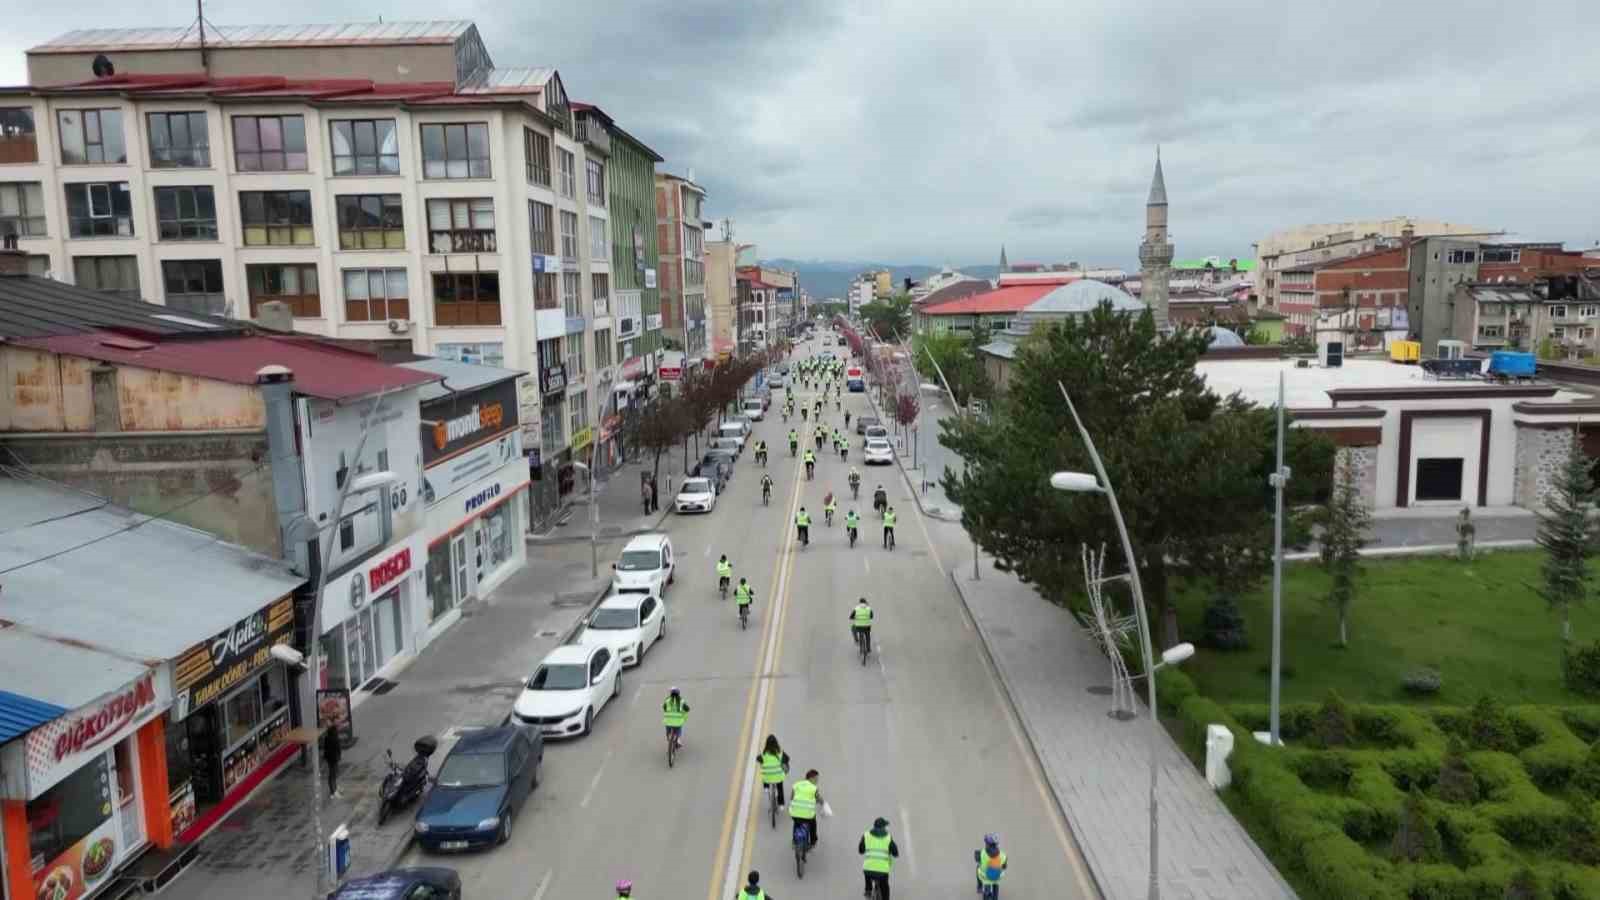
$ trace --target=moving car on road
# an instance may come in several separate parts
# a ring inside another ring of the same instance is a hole
[[[369,876],[348,880],[329,896],[329,900],[417,900],[422,897],[431,900],[462,900],[461,880],[455,870],[443,867],[411,867],[394,869]]]
[[[527,681],[514,706],[513,722],[540,729],[548,737],[586,735],[591,731],[594,717],[621,692],[621,668],[618,656],[607,646],[562,645],[550,652]]]
[[[637,535],[625,546],[613,568],[613,591],[620,593],[648,593],[664,597],[668,585],[673,582],[675,561],[671,539],[661,533]]]
[[[894,450],[888,440],[881,438],[871,438],[866,441],[864,451],[864,460],[867,465],[885,465],[894,463]]]
[[[866,435],[868,427],[876,427],[881,426],[881,422],[878,418],[870,416],[861,416],[856,419],[856,423],[855,427],[857,435]]]
[[[889,440],[889,432],[887,428],[874,420],[874,424],[869,425],[864,432],[865,437],[869,440],[876,439]]]
[[[432,789],[425,798],[414,823],[416,838],[425,851],[459,850],[505,843],[511,838],[514,817],[538,783],[543,754],[543,736],[538,731],[507,725],[464,732],[442,764]]]
[[[695,512],[708,513],[714,510],[717,494],[711,480],[705,477],[686,478],[674,501],[675,512],[680,513]]]
[[[851,392],[865,392],[865,387],[863,370],[858,366],[851,366],[846,369],[846,385]]]
[[[607,646],[619,659],[623,668],[638,665],[653,644],[663,638],[666,632],[666,612],[663,601],[656,595],[629,593],[613,595],[604,599],[589,618],[579,638],[580,646]]]

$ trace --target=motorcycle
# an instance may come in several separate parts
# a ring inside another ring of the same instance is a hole
[[[437,751],[437,739],[430,735],[425,735],[414,742],[415,755],[403,768],[396,763],[391,750],[385,750],[386,762],[389,769],[380,786],[380,804],[378,812],[378,824],[380,828],[389,816],[418,800],[426,790],[430,781],[427,761]]]

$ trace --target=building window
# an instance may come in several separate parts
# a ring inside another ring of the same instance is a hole
[[[1578,329],[1578,337],[1580,341],[1589,341],[1593,339],[1595,332],[1595,328],[1586,326]]]
[[[560,192],[562,196],[574,200],[576,196],[575,185],[575,155],[570,151],[557,148],[560,180]]]
[[[533,273],[535,309],[540,310],[556,309],[561,308],[561,303],[556,294],[556,283],[557,275],[553,273]]]
[[[610,251],[609,244],[609,224],[606,219],[589,216],[591,247],[591,261],[596,262],[609,262]]]
[[[1554,319],[1563,319],[1567,317],[1569,308],[1565,305],[1552,305],[1550,308],[1550,316]]]
[[[563,411],[559,403],[548,403],[541,407],[541,438],[543,454],[549,455],[564,444],[562,426],[562,415]]]
[[[1504,330],[1503,326],[1495,325],[1484,325],[1479,327],[1478,336],[1485,339],[1495,339],[1504,337]]]
[[[1579,307],[1579,318],[1592,318],[1600,314],[1600,306],[1592,305],[1584,305]]]
[[[603,162],[593,159],[586,159],[586,175],[588,200],[590,204],[602,207],[606,205],[604,169]]]
[[[528,182],[547,187],[551,186],[551,142],[549,137],[532,129],[524,128],[524,136],[526,167],[526,178]]]
[[[169,308],[190,312],[215,315],[227,315],[228,306],[224,293],[222,267],[220,260],[166,260],[161,263],[166,303]]]
[[[564,261],[575,263],[578,259],[578,217],[576,213],[562,210],[560,214],[561,238],[561,256]]]
[[[297,115],[277,116],[234,116],[232,120],[236,166],[238,172],[273,171],[306,171],[308,166],[303,116]]]
[[[459,199],[431,199],[427,201],[429,228],[429,252],[436,254],[494,252],[496,248],[493,200],[489,198]]]
[[[1447,256],[1447,262],[1451,264],[1466,264],[1476,262],[1476,251],[1472,249],[1453,249],[1448,251]]]
[[[610,314],[609,301],[609,276],[605,274],[591,274],[591,280],[592,294],[596,316],[606,316]]]
[[[159,187],[154,189],[158,222],[158,238],[163,241],[202,240],[215,241],[219,236],[213,188],[208,186],[188,187]]]
[[[334,175],[397,175],[400,171],[397,129],[395,119],[355,119],[351,120],[332,120],[331,125],[332,161]]]
[[[548,255],[553,255],[555,251],[554,234],[554,210],[552,206],[538,201],[529,201],[530,219],[530,243],[532,252]]]
[[[370,269],[345,269],[343,275],[347,321],[381,321],[390,319],[405,320],[410,319],[407,271],[403,268],[374,268]]]
[[[580,335],[575,335],[567,341],[566,348],[568,352],[565,361],[569,382],[580,379],[586,370],[586,362],[585,343]]]
[[[147,117],[151,163],[152,168],[208,168],[211,164],[209,152],[209,134],[205,112],[173,112],[169,113],[150,113]]]
[[[383,194],[379,195],[344,195],[336,197],[340,250],[405,249],[405,242],[401,194]]]
[[[68,218],[68,232],[71,237],[129,237],[134,235],[134,229],[129,188],[126,182],[65,184]]]
[[[0,183],[0,236],[14,235],[20,237],[42,237],[47,235],[47,230],[41,183],[23,182]]]
[[[1482,248],[1480,260],[1483,263],[1520,263],[1520,248]]]
[[[118,164],[127,162],[120,110],[113,109],[58,110],[58,129],[61,142],[62,165],[107,164]]]
[[[424,179],[491,178],[488,126],[484,123],[467,124],[427,124],[421,126],[421,133]]]
[[[38,161],[36,128],[32,108],[0,108],[0,164],[33,163]]]
[[[291,245],[308,246],[314,244],[310,191],[257,191],[253,192],[239,192],[244,244],[248,246],[273,245]]]
[[[462,272],[458,273],[433,273],[435,324],[442,326],[501,325],[501,313],[498,274],[494,272]]]
[[[568,398],[569,424],[569,433],[575,437],[588,426],[588,420],[587,399],[584,393],[578,393]],[[569,371],[569,379],[574,375]]]
[[[583,318],[580,293],[581,277],[579,273],[573,272],[562,273],[562,300],[565,311],[565,315],[569,318]]]
[[[1416,463],[1416,477],[1415,497],[1417,501],[1457,501],[1461,500],[1464,463],[1463,458],[1417,458]]]
[[[474,342],[472,343],[443,343],[436,345],[434,352],[437,357],[475,365],[502,366],[504,362],[502,342]]]
[[[1556,327],[1552,328],[1551,335],[1554,340],[1559,341],[1564,340],[1566,336],[1566,327]]]
[[[595,361],[597,369],[603,369],[612,366],[614,342],[611,329],[601,329],[594,332],[595,348]]]
[[[140,299],[137,261],[134,256],[88,256],[73,258],[74,282],[78,287],[111,293],[129,299]]]
[[[271,265],[252,265],[247,267],[247,280],[250,303],[250,313],[253,318],[259,314],[259,305],[264,302],[279,301],[286,303],[296,318],[315,318],[321,316],[318,271],[315,264],[275,264]]]

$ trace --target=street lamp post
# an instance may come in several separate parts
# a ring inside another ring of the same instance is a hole
[[[1271,745],[1275,747],[1281,745],[1280,734],[1281,631],[1282,613],[1283,509],[1285,488],[1291,474],[1284,462],[1284,415],[1285,399],[1284,376],[1280,370],[1277,410],[1276,469],[1268,478],[1275,494],[1273,590],[1269,731]]]
[[[1050,483],[1053,488],[1064,491],[1102,493],[1107,497],[1125,556],[1128,580],[1131,587],[1144,663],[1149,722],[1149,799],[1150,845],[1148,887],[1148,900],[1160,900],[1159,868],[1159,816],[1157,796],[1159,772],[1160,725],[1158,715],[1155,672],[1163,666],[1179,664],[1194,653],[1192,644],[1179,644],[1165,651],[1160,663],[1155,662],[1148,616],[1143,596],[1137,561],[1119,504],[1094,443],[1064,387],[1057,382],[1095,468],[1095,475],[1076,472],[1058,472],[1051,476]]]

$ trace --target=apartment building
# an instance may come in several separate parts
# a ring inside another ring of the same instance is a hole
[[[682,357],[674,357],[675,365],[664,363],[660,366],[663,381],[675,380],[673,372],[702,365],[708,354],[705,276],[705,243],[703,211],[706,191],[689,178],[658,171],[655,180],[656,210],[660,272],[659,276],[663,338],[666,345]]]
[[[740,350],[739,305],[741,294],[738,280],[736,276],[737,246],[730,239],[706,241],[705,246],[705,300],[708,316],[709,344],[712,352],[719,360],[729,358],[736,350]]]
[[[267,300],[287,303],[297,331],[406,347],[415,352],[536,372],[519,392],[538,508],[549,508],[572,483],[571,454],[591,438],[596,417],[594,332],[607,324],[613,226],[609,219],[605,142],[580,136],[560,73],[548,67],[496,67],[470,21],[207,29],[205,50],[191,28],[75,31],[27,51],[30,85],[0,90],[0,233],[16,234],[33,270],[76,284],[164,303],[175,311],[252,317]]]
[[[1300,225],[1274,232],[1253,245],[1258,256],[1255,268],[1260,308],[1277,311],[1282,295],[1283,271],[1322,264],[1395,245],[1406,228],[1419,235],[1487,235],[1493,233],[1492,229],[1433,220],[1421,220],[1408,217],[1393,217],[1386,219]]]

